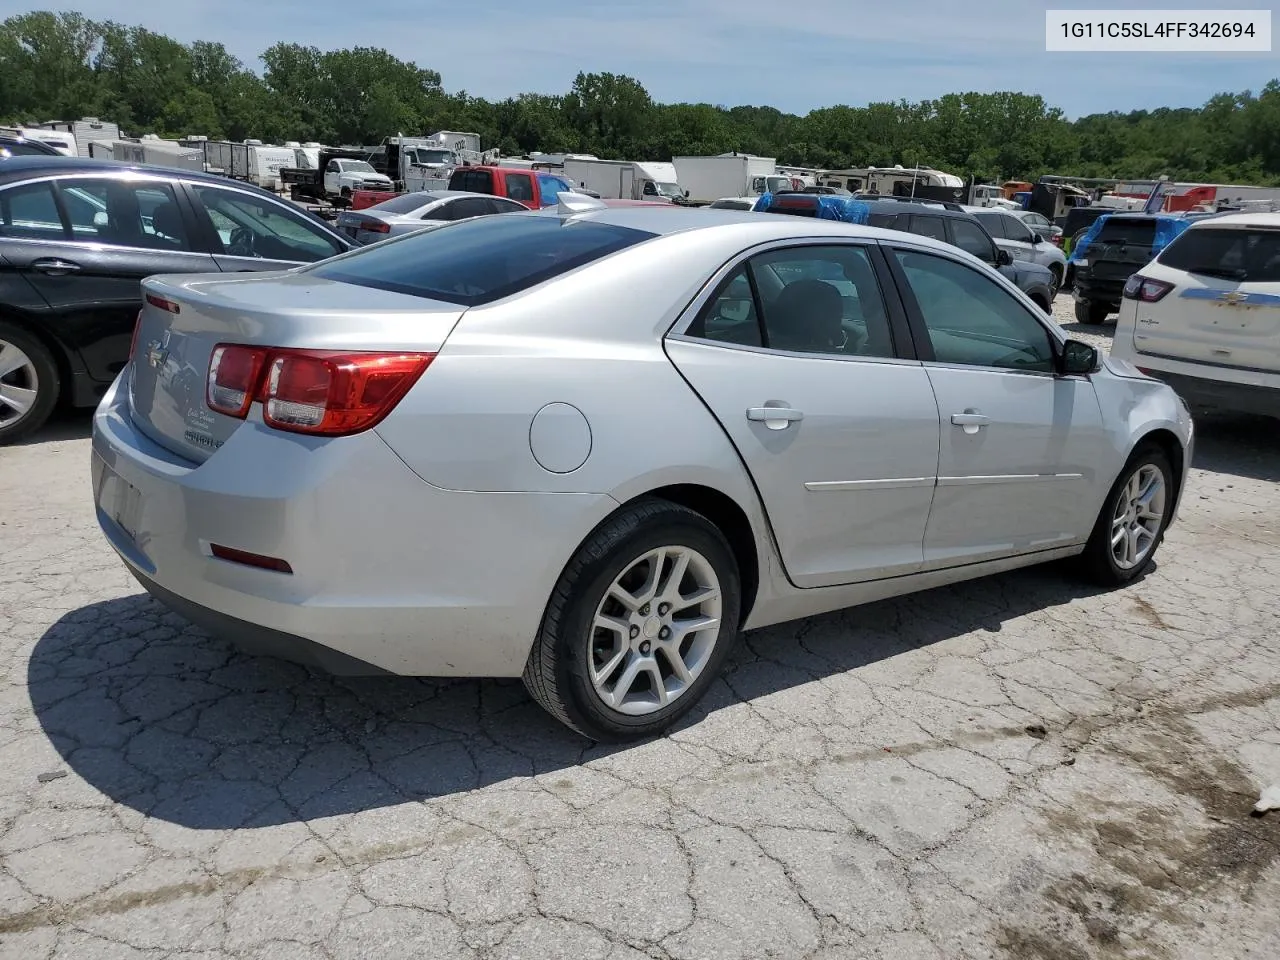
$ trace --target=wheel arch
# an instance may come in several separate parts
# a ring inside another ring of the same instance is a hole
[[[1129,453],[1130,458],[1136,450],[1145,445],[1155,445],[1168,457],[1173,470],[1172,484],[1173,488],[1173,509],[1171,516],[1176,515],[1183,491],[1186,462],[1186,451],[1179,437],[1171,430],[1165,427],[1157,427],[1140,434]]]
[[[78,357],[52,333],[13,310],[0,309],[0,322],[11,324],[41,344],[53,358],[59,378],[58,406],[65,406],[72,397],[71,385],[78,368]]]

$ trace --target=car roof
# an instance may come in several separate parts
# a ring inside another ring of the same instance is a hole
[[[1193,222],[1188,229],[1204,226],[1210,227],[1225,226],[1236,228],[1256,227],[1267,229],[1275,229],[1280,228],[1280,212],[1257,212],[1225,213],[1206,217]]]
[[[97,173],[110,172],[148,174],[156,176],[178,177],[213,184],[228,185],[274,195],[254,185],[241,181],[233,181],[223,176],[188,169],[146,164],[137,164],[101,159],[60,156],[23,156],[6,158],[0,166],[0,183],[36,175],[74,175],[78,173]]]

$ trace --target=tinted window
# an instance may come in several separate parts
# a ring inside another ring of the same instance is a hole
[[[951,221],[955,246],[960,248],[986,262],[990,263],[994,261],[994,255],[993,242],[979,225],[962,219],[956,218]]]
[[[1192,273],[1244,282],[1280,283],[1280,230],[1265,231],[1223,228],[1198,228],[1185,231],[1159,256],[1159,263]]]
[[[1155,220],[1148,218],[1136,218],[1118,219],[1112,216],[1102,226],[1096,239],[1096,243],[1124,243],[1150,246],[1154,244],[1155,236]]]
[[[492,172],[481,170],[472,170],[467,172],[466,183],[464,189],[469,191],[490,194],[494,192]]]
[[[993,238],[1005,239],[1009,237],[1005,227],[1005,221],[1012,219],[1002,214],[990,213],[975,213],[974,215]]]
[[[942,257],[905,251],[894,251],[920,309],[937,362],[1031,371],[1053,372],[1053,355],[1048,333],[1032,315],[1001,286],[975,269]]]
[[[722,284],[717,294],[688,329],[688,335],[717,342],[753,346],[763,346],[763,340],[750,282],[747,276],[747,268],[745,264],[736,269]]]
[[[476,197],[459,199],[447,205],[452,211],[449,219],[457,220],[487,215],[493,212],[493,203],[491,197]]]
[[[1033,243],[1033,238],[1031,230],[1017,218],[1002,213],[999,218],[1002,222],[1006,237],[1011,240],[1028,243]]]
[[[172,187],[162,183],[141,183],[90,178],[68,178],[57,181],[75,240],[152,249],[186,251],[192,250],[186,224]]]
[[[652,237],[652,233],[606,224],[537,216],[484,217],[384,242],[328,264],[320,264],[308,270],[319,277],[470,306],[499,300]]]
[[[338,243],[315,224],[281,204],[269,200],[215,187],[197,186],[194,190],[202,202],[216,232],[220,252],[231,256],[250,257],[308,263],[334,255],[342,250]]]
[[[888,229],[895,229],[900,217],[893,214],[873,213],[868,216],[868,225]]]
[[[375,205],[369,208],[369,212],[382,212],[400,215],[413,213],[420,209],[424,204],[430,202],[429,198],[421,193],[406,193]]]
[[[506,194],[510,199],[522,202],[533,203],[534,195],[531,176],[524,174],[506,174]]]
[[[64,227],[56,205],[52,188],[47,182],[11,187],[0,192],[0,235],[15,238],[59,240],[65,239]]]
[[[943,241],[947,241],[944,222],[941,217],[914,215],[911,220],[911,232]]]
[[[56,155],[58,151],[40,144],[27,141],[8,139],[2,139],[0,143],[0,156]]]

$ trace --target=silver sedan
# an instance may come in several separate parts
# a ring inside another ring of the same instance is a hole
[[[338,216],[335,225],[339,231],[362,244],[369,244],[445,222],[492,214],[526,212],[529,207],[506,198],[461,191],[440,190],[405,193],[359,211],[345,211]]]
[[[277,275],[151,277],[131,358],[94,416],[92,476],[100,527],[133,575],[162,603],[245,647],[346,673],[518,677],[553,716],[597,741],[646,737],[667,728],[706,693],[741,631],[1065,557],[1096,582],[1120,587],[1148,571],[1184,490],[1192,449],[1192,420],[1172,389],[1064,334],[1008,280],[957,248],[925,237],[829,221],[698,209],[611,208],[578,196],[556,212],[467,219]]]

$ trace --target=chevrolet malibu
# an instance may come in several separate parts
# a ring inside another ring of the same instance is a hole
[[[1192,420],[1173,390],[1065,335],[1013,284],[960,249],[924,237],[824,220],[676,208],[612,207],[578,196],[547,212],[463,220],[282,273],[149,278],[130,359],[94,416],[92,477],[100,527],[133,575],[162,603],[246,648],[348,674],[522,677],[534,699],[565,724],[596,740],[630,740],[666,729],[705,694],[741,631],[1066,557],[1101,583],[1118,587],[1145,573],[1174,517],[1192,453]]]

